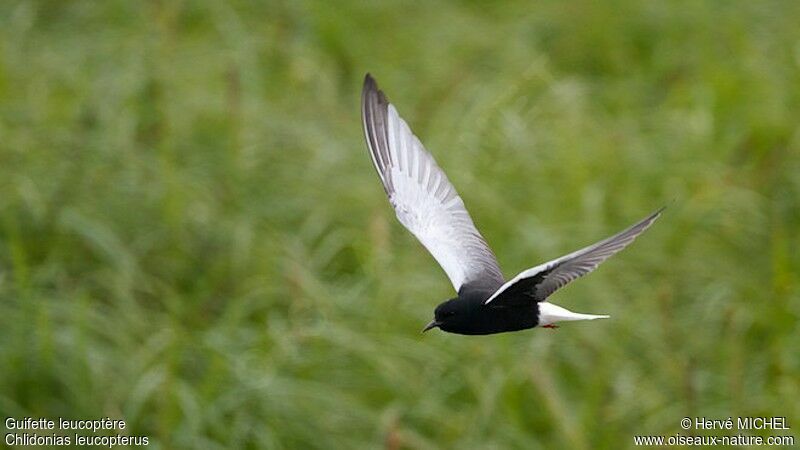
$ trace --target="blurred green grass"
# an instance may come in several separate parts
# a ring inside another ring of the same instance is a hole
[[[591,2],[409,2],[11,1],[0,3],[0,403],[2,417],[125,418],[132,434],[149,435],[152,448],[630,448],[633,434],[676,434],[680,417],[787,416],[791,427],[800,426],[800,148],[800,8],[796,2]],[[554,301],[575,310],[611,314],[610,321],[478,338],[419,332],[438,302],[453,295],[450,284],[425,250],[396,222],[368,159],[359,120],[360,82],[370,70],[450,177],[503,265],[506,276],[607,236],[667,203],[667,213],[641,240],[590,276],[557,294]]]

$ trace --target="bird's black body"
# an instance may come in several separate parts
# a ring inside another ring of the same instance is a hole
[[[494,293],[499,286],[476,286],[465,285],[459,292],[459,296],[442,303],[436,307],[434,325],[444,331],[457,334],[472,335],[482,335],[521,330],[535,327],[538,323],[539,308],[537,303],[530,300],[499,304],[495,303],[485,304],[486,300]]]

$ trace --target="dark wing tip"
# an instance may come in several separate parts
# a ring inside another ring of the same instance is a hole
[[[643,219],[621,232],[599,243],[597,247],[602,247],[603,245],[612,243],[616,241],[620,238],[630,239],[631,241],[637,237],[652,225],[662,214],[666,207],[665,205]],[[631,242],[628,242],[624,245],[626,246]]]
[[[376,81],[372,75],[368,72],[365,74],[362,91],[362,102],[363,106],[366,106],[368,102],[373,101],[378,106],[383,106],[388,105],[388,101],[384,93],[380,90]]]
[[[372,92],[378,90],[376,81],[368,71],[364,78],[362,92],[362,97],[365,97],[368,92]]]
[[[390,161],[387,132],[387,121],[388,101],[370,73],[365,74],[362,92],[362,102],[361,107],[363,127],[369,151],[375,167],[388,196],[392,190],[392,183],[386,174],[387,167],[390,165]]]
[[[646,218],[643,222],[648,224],[648,226],[653,222],[660,217],[667,207],[667,205],[663,206]]]

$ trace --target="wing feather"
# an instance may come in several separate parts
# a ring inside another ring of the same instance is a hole
[[[445,271],[457,292],[466,283],[478,282],[483,286],[499,287],[504,281],[495,256],[475,226],[460,197],[446,176],[381,91],[369,73],[365,78],[362,96],[362,113],[363,125],[369,152],[380,179],[399,220],[428,250]]]
[[[486,300],[485,304],[493,303],[499,305],[509,302],[518,302],[526,298],[538,302],[544,301],[555,292],[569,283],[595,270],[601,263],[626,247],[648,228],[660,216],[665,208],[661,208],[636,224],[613,236],[587,247],[554,260],[524,271],[502,286]]]

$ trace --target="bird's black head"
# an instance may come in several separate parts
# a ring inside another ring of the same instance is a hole
[[[436,327],[446,331],[466,319],[467,311],[462,303],[458,301],[458,298],[453,298],[438,305],[435,310],[435,317],[422,331],[424,332]]]

